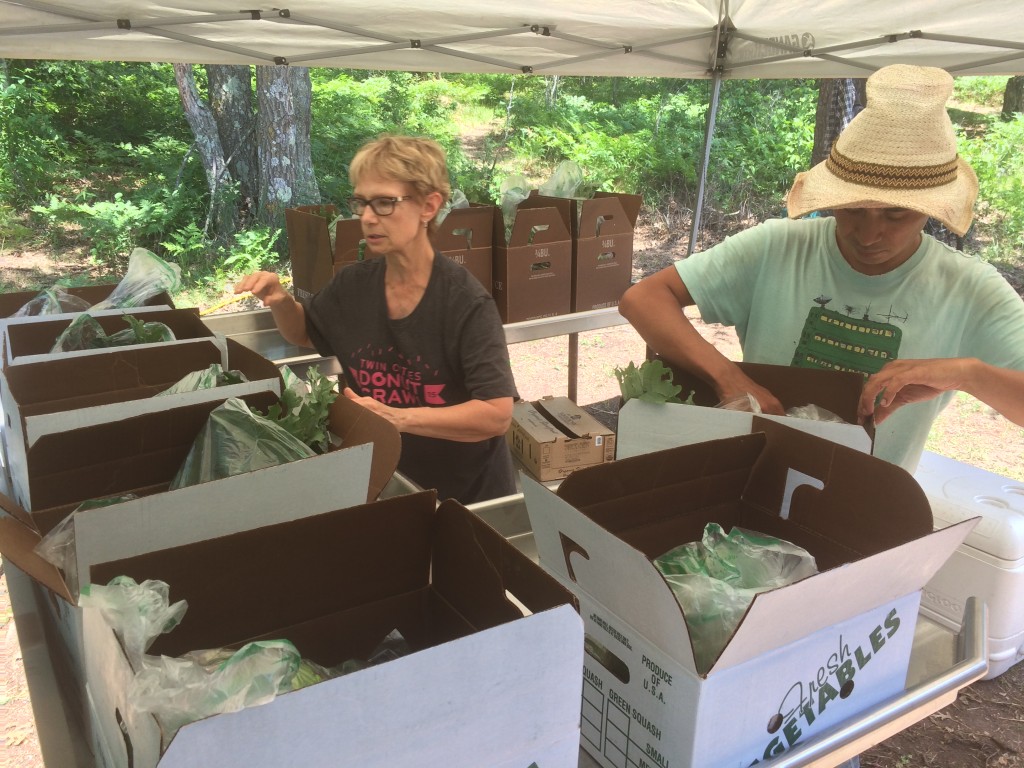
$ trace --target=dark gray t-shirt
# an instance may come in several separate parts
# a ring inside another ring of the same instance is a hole
[[[420,302],[410,315],[399,320],[388,319],[385,292],[386,259],[375,258],[349,265],[334,276],[330,283],[305,304],[308,336],[321,354],[337,356],[348,385],[356,392],[394,407],[444,407],[472,400],[517,396],[501,321],[492,298],[467,270],[440,254],[435,254],[431,278]],[[399,471],[424,488],[437,488],[439,498],[454,498],[465,504],[516,492],[511,459],[504,436],[468,443],[403,434]]]

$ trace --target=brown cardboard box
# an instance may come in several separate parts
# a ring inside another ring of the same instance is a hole
[[[492,293],[503,322],[511,323],[566,314],[571,310],[571,274],[572,252],[570,219],[559,210],[527,198],[518,208],[510,237],[506,244],[504,223],[501,208],[495,207],[493,215],[494,260]]]
[[[361,225],[358,219],[340,219],[335,222],[335,240],[333,251],[328,226],[338,215],[338,209],[333,205],[301,206],[285,210],[286,225],[292,269],[293,291],[297,299],[308,299],[326,285],[337,271],[347,264],[361,259],[362,245]]]
[[[0,318],[6,318],[11,316],[27,303],[39,295],[40,291],[22,291],[0,294]],[[86,301],[91,305],[107,299],[117,285],[117,283],[100,285],[62,288],[63,291]],[[145,302],[145,306],[163,306],[174,308],[173,300],[166,292],[162,292],[150,298]]]
[[[514,405],[513,418],[507,437],[512,453],[533,476],[544,482],[564,478],[577,469],[614,460],[616,437],[614,431],[606,427],[567,397],[549,397],[533,402],[518,402]]]
[[[492,290],[494,206],[472,204],[467,208],[457,208],[450,211],[441,223],[432,239],[436,249],[453,261],[462,265],[480,282],[490,294]]]
[[[559,209],[563,217],[570,222],[573,247],[572,270],[571,311],[576,312],[617,306],[622,295],[631,283],[634,230],[643,198],[638,195],[598,192],[590,199],[557,198],[534,194],[528,199],[531,205],[551,205]]]

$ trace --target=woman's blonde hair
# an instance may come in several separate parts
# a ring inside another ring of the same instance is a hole
[[[423,199],[432,192],[439,192],[442,197],[442,207],[450,199],[451,189],[444,150],[438,143],[430,139],[417,137],[383,134],[360,148],[352,159],[349,168],[349,178],[354,188],[365,174],[374,173],[386,179],[406,183],[412,186],[417,197]],[[436,226],[436,217],[429,222],[428,230],[432,233]]]

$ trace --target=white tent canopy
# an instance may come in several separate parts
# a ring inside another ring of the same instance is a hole
[[[1019,0],[730,0],[358,0],[286,0],[283,9],[266,6],[240,12],[238,0],[18,0],[0,0],[0,58],[154,61],[226,64],[285,64],[324,67],[421,71],[697,78],[863,77],[881,66],[897,62],[936,65],[960,75],[1011,74],[1024,71],[1024,17]]]

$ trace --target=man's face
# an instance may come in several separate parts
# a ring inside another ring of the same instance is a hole
[[[880,275],[895,269],[911,257],[921,243],[921,234],[928,217],[924,214],[904,208],[847,208],[833,211],[837,223],[836,232],[837,243],[843,256],[854,270],[867,275]]]

